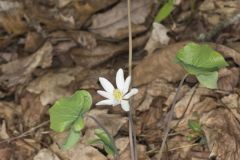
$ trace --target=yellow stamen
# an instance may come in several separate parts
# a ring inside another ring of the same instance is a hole
[[[122,96],[122,92],[118,89],[115,89],[113,92],[114,99],[118,101],[120,101],[121,100],[123,95]]]

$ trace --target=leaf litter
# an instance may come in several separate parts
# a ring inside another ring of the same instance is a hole
[[[79,1],[69,0],[31,1],[6,0],[0,2],[0,91],[0,139],[4,140],[17,136],[49,119],[47,109],[58,99],[72,94],[79,89],[88,89],[93,95],[94,104],[101,98],[95,93],[99,88],[97,77],[101,76],[112,77],[119,66],[127,70],[128,37],[126,5],[126,1],[120,0],[97,0]],[[181,66],[175,63],[175,56],[177,51],[190,41],[194,41],[199,34],[209,32],[213,27],[239,11],[238,1],[230,1],[216,0],[196,2],[193,15],[190,2],[180,1],[171,14],[161,25],[153,22],[159,5],[157,1],[142,1],[132,0],[133,47],[134,55],[133,86],[139,87],[139,92],[132,102],[134,107],[139,159],[143,160],[154,159],[158,153],[166,124],[165,119],[176,91],[176,86],[186,72]],[[168,142],[168,150],[163,157],[172,160],[204,159],[213,158],[231,160],[238,160],[239,154],[239,118],[239,72],[240,58],[239,50],[235,47],[239,40],[238,31],[239,22],[215,35],[208,44],[223,55],[230,65],[219,71],[218,90],[210,90],[199,86],[194,93],[193,88],[196,84],[196,79],[189,76],[183,87],[174,111],[174,118],[171,123],[171,130]],[[101,145],[87,145],[88,140],[93,136],[92,128],[97,127],[88,119],[80,141],[74,148],[68,151],[62,151],[59,147],[67,133],[59,134],[50,131],[49,126],[44,126],[21,138],[0,144],[0,155],[3,160],[14,159],[67,159],[76,160],[80,157],[84,160],[92,159],[101,160],[113,159],[105,154]],[[126,160],[130,159],[128,135],[128,126],[125,113],[117,108],[92,106],[91,114],[100,120],[113,133],[120,151],[120,158]],[[188,121],[197,117],[205,136],[200,139],[190,142],[186,136],[192,133],[188,126]]]

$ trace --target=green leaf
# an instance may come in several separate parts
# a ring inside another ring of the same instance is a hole
[[[206,70],[207,71],[216,71],[221,68],[224,67],[228,66],[227,62],[226,62],[221,54],[214,50],[209,46],[204,44],[203,45],[199,45],[195,43],[190,43],[185,46],[185,47],[178,51],[177,55],[177,59],[183,63],[197,68]]]
[[[78,132],[82,130],[84,127],[84,120],[82,116],[81,116],[74,122],[73,127],[73,129]]]
[[[200,74],[196,76],[199,82],[206,87],[212,89],[217,89],[217,88],[218,72],[210,72],[206,74]]]
[[[109,154],[111,155],[116,153],[116,152],[113,142],[112,143],[111,139],[103,129],[95,129],[95,134],[103,144],[104,146],[105,151]]]
[[[206,45],[199,45],[195,43],[189,43],[183,48],[179,50],[176,56],[177,63],[180,63],[185,69],[189,74],[195,75],[200,83],[204,86],[211,89],[216,89],[217,87],[218,74],[217,72],[220,68],[225,67],[228,65],[223,56],[219,53],[212,49],[210,46]]]
[[[92,102],[92,98],[90,94],[86,91],[82,90],[79,91],[75,92],[72,96],[60,99],[61,100],[56,101],[54,105],[49,109],[50,119],[50,128],[57,132],[61,132],[65,130],[70,128],[72,124],[76,121],[76,128],[74,127],[77,130],[83,126],[77,126],[82,121],[83,120],[78,117],[82,117],[84,113],[88,111],[90,109]]]
[[[164,5],[159,11],[156,17],[155,16],[155,20],[156,22],[160,22],[162,21],[169,16],[172,11],[174,7],[174,5],[173,0],[168,0],[168,2],[164,4]]]
[[[195,120],[188,120],[188,127],[193,131],[199,133],[202,131],[201,124],[200,125],[199,121]]]
[[[77,132],[72,129],[71,129],[68,137],[65,143],[62,147],[62,148],[66,150],[71,148],[78,142],[80,138],[81,132]]]

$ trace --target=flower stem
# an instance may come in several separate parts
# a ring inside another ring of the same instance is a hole
[[[114,139],[107,129],[94,117],[90,115],[87,115],[85,116],[93,120],[99,127],[103,129],[106,134],[107,134],[111,141],[113,145],[115,152],[114,156],[114,160],[120,160],[120,158],[118,150],[116,146],[115,140]]]
[[[137,148],[136,150],[137,145],[136,138],[135,129],[133,121],[132,112],[132,107],[130,107],[130,111],[128,112],[129,126],[129,136],[131,152],[131,159],[133,160],[137,160]],[[133,49],[132,40],[132,36],[131,13],[131,0],[127,0],[127,4],[128,8],[127,7],[128,23],[129,45],[129,62],[128,66],[129,76],[133,77],[132,76],[132,59]]]
[[[137,149],[136,136],[134,124],[133,122],[133,118],[131,113],[129,110],[128,114],[129,124],[129,136],[130,144],[131,154],[131,158],[132,160],[136,160],[138,159],[137,156]]]
[[[181,87],[182,87],[184,82],[188,75],[187,73],[181,80],[181,81],[177,89],[176,93],[174,97],[173,102],[170,108],[169,114],[167,116],[167,125],[165,130],[164,135],[161,146],[159,153],[157,157],[158,160],[161,160],[163,152],[165,147],[166,141],[168,137],[168,134],[170,130],[170,123],[173,117],[174,112],[174,108],[176,104],[180,91]]]

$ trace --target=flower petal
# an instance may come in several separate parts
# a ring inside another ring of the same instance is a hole
[[[112,100],[113,99],[113,95],[111,93],[104,91],[99,90],[96,92],[100,95],[104,97]]]
[[[113,105],[113,101],[108,99],[100,101],[99,102],[95,104],[97,105]]]
[[[128,99],[134,95],[138,93],[138,89],[136,88],[134,88],[130,90],[130,92],[125,95],[124,95],[123,99]]]
[[[117,88],[121,91],[123,91],[124,85],[124,73],[122,69],[121,68],[117,71],[116,78],[116,82]]]
[[[131,76],[128,76],[125,81],[123,91],[123,95],[124,95],[128,92],[131,81]]]
[[[113,93],[114,88],[112,84],[105,78],[101,77],[99,77],[99,80],[102,86],[107,92],[112,93]]]
[[[130,107],[129,102],[126,100],[122,100],[121,102],[121,106],[123,110],[127,112],[128,110],[129,112]]]

